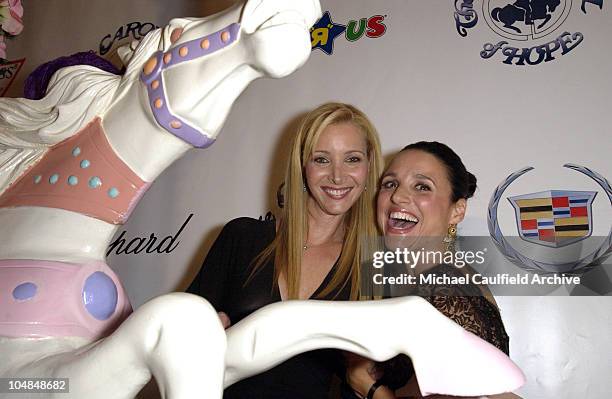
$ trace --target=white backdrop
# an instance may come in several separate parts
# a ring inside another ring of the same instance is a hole
[[[322,1],[324,10],[329,10],[333,22],[345,25],[350,21],[383,14],[387,32],[380,37],[347,41],[343,34],[335,39],[332,56],[315,49],[306,66],[285,80],[258,80],[239,98],[216,144],[207,150],[194,150],[167,170],[149,190],[125,228],[125,238],[174,235],[190,214],[194,214],[178,238],[178,246],[169,254],[110,255],[109,262],[123,280],[134,307],[162,293],[186,288],[223,223],[238,216],[258,216],[275,209],[275,191],[280,181],[292,125],[303,112],[330,99],[351,103],[366,111],[379,130],[385,155],[417,140],[437,140],[447,143],[461,155],[467,167],[478,177],[479,189],[470,203],[466,221],[460,227],[460,235],[487,235],[486,214],[488,201],[495,187],[509,174],[527,165],[537,168],[508,188],[506,196],[556,189],[601,191],[593,206],[594,235],[607,236],[612,218],[610,205],[600,187],[586,177],[561,167],[566,161],[587,166],[607,177],[612,177],[610,127],[612,123],[612,4],[606,2],[602,9],[587,3],[587,14],[581,13],[579,0],[565,2],[572,7],[564,26],[551,35],[528,43],[508,41],[517,47],[547,43],[565,30],[584,34],[584,41],[567,55],[555,54],[556,60],[532,66],[505,65],[501,53],[484,60],[479,54],[484,43],[503,40],[488,27],[482,15],[482,0],[473,3],[481,18],[465,37],[459,36],[455,27],[453,1],[360,0]],[[609,336],[612,325],[612,301],[611,297],[546,297],[496,297],[511,340],[511,357],[524,369],[529,383],[518,393],[529,399],[569,398],[608,399],[612,391],[612,341]],[[38,64],[58,56],[97,48],[102,37],[133,21],[163,24],[175,16],[200,16],[222,8],[229,1],[99,1],[49,0],[25,3],[24,33],[8,43],[9,60],[26,57],[26,64],[7,94],[19,97],[23,78]],[[504,234],[517,235],[513,208],[505,201],[500,204],[499,219]]]

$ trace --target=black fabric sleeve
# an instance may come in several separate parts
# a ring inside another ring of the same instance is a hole
[[[506,332],[500,315],[498,309],[483,296],[474,297],[452,296],[434,296],[425,298],[440,312],[461,326],[466,330],[480,337],[496,347],[507,355],[509,355],[509,338]]]
[[[201,296],[208,300],[217,311],[223,311],[225,304],[225,295],[229,290],[231,272],[234,266],[235,259],[232,255],[234,249],[239,238],[237,229],[236,228],[237,220],[233,220],[226,224],[209,251],[202,265],[200,270],[186,292]]]

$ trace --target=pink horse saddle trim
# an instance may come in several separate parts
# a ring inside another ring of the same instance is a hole
[[[104,262],[95,262],[84,264],[35,260],[2,260],[0,264],[0,336],[11,337],[82,337],[96,340],[112,333],[131,313],[132,309],[124,289],[114,272]]]
[[[140,179],[118,156],[108,142],[100,118],[96,118],[73,136],[51,147],[39,162],[30,168],[0,196],[0,208],[27,206],[57,208],[75,212],[114,224],[121,224],[125,222],[135,206],[150,184]]]

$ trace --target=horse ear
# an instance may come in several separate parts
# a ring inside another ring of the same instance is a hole
[[[243,31],[248,34],[254,33],[257,28],[267,20],[279,12],[288,11],[294,11],[299,12],[303,16],[307,26],[311,26],[321,17],[321,9],[320,2],[316,0],[247,0],[242,11],[240,23]]]
[[[132,58],[137,47],[138,47],[139,43],[139,42],[135,40],[133,41],[132,41],[128,44],[121,46],[117,49],[117,53],[124,66],[127,66]]]
[[[254,15],[256,9],[260,2],[251,0],[248,0],[244,6],[242,12],[241,16],[240,21],[242,28],[246,33],[251,34],[254,32],[258,25],[256,22],[256,19]]]

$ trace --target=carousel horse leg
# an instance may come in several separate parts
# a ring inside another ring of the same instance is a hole
[[[223,378],[226,337],[217,315],[211,305],[201,298],[190,294],[174,293],[155,298],[141,306],[110,336],[75,351],[51,356],[23,367],[20,375],[39,376],[44,375],[69,378],[70,394],[56,394],[57,398],[88,399],[132,399],[154,375],[163,399],[221,398],[223,389]]]
[[[215,310],[209,303],[198,296],[180,293],[173,293],[152,299],[136,311],[138,318],[129,329],[141,332],[141,356],[156,379],[162,398],[172,399],[211,398],[221,398],[223,390],[224,360],[226,349],[226,335]],[[118,331],[131,322],[132,316],[119,327]]]
[[[270,368],[300,353],[321,348],[334,348],[349,351],[377,361],[387,360],[400,353],[408,354],[412,359],[422,394],[439,394],[469,396],[487,395],[513,391],[522,385],[524,378],[519,368],[502,352],[464,329],[440,313],[421,297],[404,297],[377,301],[347,302],[312,301],[290,301],[273,304],[259,310],[227,330],[227,343],[225,386],[229,386],[237,381]]]

